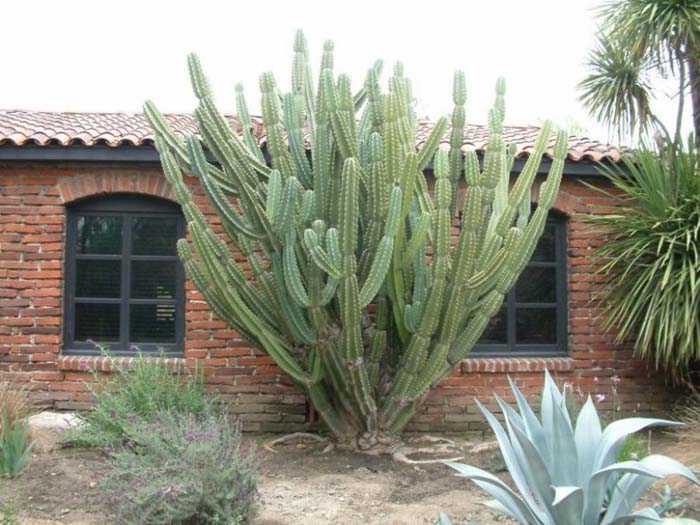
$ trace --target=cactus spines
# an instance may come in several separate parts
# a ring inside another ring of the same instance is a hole
[[[290,93],[281,93],[271,72],[259,77],[267,152],[259,146],[241,86],[236,86],[234,98],[242,133],[235,132],[215,106],[211,90],[196,56],[187,58],[192,85],[199,104],[194,113],[200,134],[183,140],[149,101],[145,106],[165,174],[187,219],[190,239],[178,242],[178,252],[188,276],[216,313],[247,340],[265,350],[306,394],[332,433],[343,443],[372,448],[401,433],[427,392],[470,352],[531,256],[557,194],[567,150],[565,132],[557,135],[549,175],[539,187],[538,208],[531,212],[530,193],[551,136],[551,125],[545,124],[521,173],[510,188],[513,151],[503,140],[505,82],[497,80],[495,104],[489,115],[490,136],[481,167],[475,150],[462,151],[465,125],[466,83],[462,72],[455,73],[452,89],[452,117],[439,119],[417,149],[411,85],[400,62],[394,66],[388,92],[380,84],[381,61],[370,67],[360,90],[354,93],[348,76],[334,74],[333,43],[324,43],[318,82],[313,81],[305,35],[296,33]],[[214,233],[185,182],[184,173],[197,178],[222,224],[223,234]],[[462,227],[456,233],[452,222],[460,206]],[[432,166],[434,185],[429,184],[423,171]],[[449,148],[442,146],[449,126]]]

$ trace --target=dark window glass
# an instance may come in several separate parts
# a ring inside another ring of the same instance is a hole
[[[107,346],[111,353],[128,355],[136,352],[182,352],[184,329],[184,273],[176,252],[176,241],[184,235],[184,218],[178,206],[165,201],[137,196],[115,196],[82,202],[68,210],[66,256],[64,353],[88,354],[96,352],[95,342]]]
[[[532,261],[549,262],[554,262],[556,259],[556,236],[558,225],[550,223],[545,228],[531,259]]]
[[[516,311],[516,344],[556,344],[556,310],[553,308],[518,308]]]
[[[104,260],[81,259],[76,261],[76,288],[75,293],[76,297],[91,298],[116,298],[120,297],[121,289],[121,260],[117,259]]]
[[[135,344],[142,343],[175,343],[175,306],[168,304],[135,304],[130,306],[130,329],[132,342]]]
[[[123,217],[114,216],[79,216],[77,219],[77,230],[76,237],[77,253],[82,254],[121,254],[122,247]]]
[[[512,355],[549,355],[566,353],[566,278],[566,226],[564,220],[557,215],[551,213],[547,224],[530,261],[522,273],[513,289],[507,293],[500,311],[490,322],[472,353],[477,356]]]
[[[98,342],[109,342],[118,341],[120,333],[120,304],[105,304],[75,303],[75,328],[76,338],[83,341],[90,340]]]
[[[524,269],[516,285],[516,291],[515,296],[518,303],[552,303],[556,301],[556,268],[552,267],[533,267],[532,266]]]
[[[131,297],[137,299],[174,299],[176,294],[177,272],[177,261],[157,261],[140,260],[131,262]]]
[[[132,227],[132,251],[133,255],[176,255],[176,244],[178,237],[178,222],[176,217],[134,217]]]

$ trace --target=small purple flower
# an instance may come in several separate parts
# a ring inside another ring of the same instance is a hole
[[[604,394],[595,394],[595,397],[598,403],[602,403],[606,399],[606,395]]]
[[[594,378],[594,383],[597,383],[595,384],[599,383],[599,379],[596,375]]]
[[[617,375],[613,375],[611,379],[614,384],[617,384],[621,382],[621,378]]]

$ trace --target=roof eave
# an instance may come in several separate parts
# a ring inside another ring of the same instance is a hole
[[[0,162],[15,162],[46,163],[57,162],[111,164],[159,164],[159,156],[154,147],[145,145],[137,146],[124,144],[119,146],[97,145],[90,146],[75,144],[68,146],[53,144],[42,146],[34,144],[17,145],[6,143],[0,145]],[[601,176],[598,167],[598,162],[585,159],[576,161],[567,159],[564,172],[565,176],[584,177],[594,177]],[[526,159],[520,158],[515,160],[513,167],[513,172],[518,173],[523,169]],[[547,173],[551,164],[551,159],[545,157],[540,165],[539,173]]]

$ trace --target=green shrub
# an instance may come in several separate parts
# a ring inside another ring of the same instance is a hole
[[[111,467],[101,484],[111,501],[119,523],[146,525],[187,524],[218,524],[235,525],[248,523],[255,510],[257,495],[257,461],[252,450],[242,447],[239,428],[224,415],[211,414],[199,419],[192,414],[164,413],[156,415],[150,422],[141,421],[125,429],[130,445],[118,449],[112,453]]]
[[[0,502],[0,525],[19,525],[19,520],[13,506],[9,503],[5,502]]]
[[[31,457],[31,451],[34,444],[29,442],[29,432],[28,423],[24,420],[16,416],[10,416],[9,411],[5,410],[2,415],[2,430],[0,434],[0,476],[14,478],[21,472],[28,463]]]
[[[624,441],[617,458],[618,462],[631,461],[638,461],[646,457],[649,453],[647,445],[643,439],[635,435],[631,435]]]
[[[76,428],[68,432],[67,441],[76,446],[99,447],[112,447],[123,443],[125,439],[125,428],[139,421],[147,421],[159,413],[168,412],[203,416],[210,412],[214,405],[214,400],[204,395],[202,376],[196,372],[186,377],[178,371],[171,371],[162,360],[139,355],[128,367],[117,366],[112,376],[92,390],[95,398],[95,405],[88,411],[78,416],[79,422]]]
[[[700,281],[700,168],[700,156],[694,143],[690,140],[686,147],[667,146],[661,154],[644,149],[635,152],[634,159],[624,157],[622,165],[600,169],[614,186],[615,191],[599,190],[614,199],[616,213],[590,217],[591,223],[609,237],[596,251],[601,261],[600,270],[606,279],[606,288],[600,297],[606,310],[607,327],[614,328],[619,340],[633,340],[638,354],[648,359],[675,379],[685,379],[700,358],[700,304],[697,285]]]

